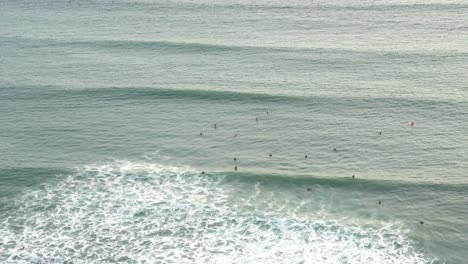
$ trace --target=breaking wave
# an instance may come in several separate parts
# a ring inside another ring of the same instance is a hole
[[[231,185],[236,183],[223,178],[222,173],[214,175],[201,174],[189,167],[176,167],[144,162],[121,161],[102,165],[91,165],[78,169],[59,182],[51,183],[15,198],[15,209],[9,212],[0,212],[0,261],[4,263],[61,263],[71,261],[75,263],[99,262],[156,263],[399,263],[431,263],[416,250],[405,229],[394,223],[367,223],[360,221],[349,223],[321,215],[306,217],[287,214],[272,213],[270,209],[261,211],[237,210],[248,201],[255,200],[262,187],[255,186],[256,191],[246,195],[249,199],[239,199]]]

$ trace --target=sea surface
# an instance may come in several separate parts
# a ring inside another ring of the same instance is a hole
[[[92,0],[0,0],[0,263],[298,263],[349,264],[431,263],[468,264],[468,2],[460,0],[315,0],[269,1],[249,0],[218,1]]]

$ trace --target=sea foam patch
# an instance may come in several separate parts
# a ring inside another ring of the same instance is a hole
[[[190,168],[165,166],[153,163],[123,162],[84,167],[61,182],[50,185],[17,198],[16,210],[0,214],[0,261],[4,263],[61,263],[69,261],[75,263],[105,263],[116,262],[139,263],[431,263],[416,251],[403,230],[393,225],[366,227],[347,224],[331,219],[310,219],[287,216],[271,216],[265,211],[264,215],[256,211],[251,214],[235,210],[229,184],[236,183],[223,181],[221,177],[202,175]],[[256,185],[252,197],[261,192],[261,186]]]

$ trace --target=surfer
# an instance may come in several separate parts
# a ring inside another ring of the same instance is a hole
[[[382,132],[380,130],[379,135],[382,135]]]
[[[308,155],[305,155],[305,159],[309,158],[308,157]]]
[[[235,171],[237,171],[237,166],[234,167]]]
[[[332,150],[335,152],[337,152],[337,149],[335,148]]]
[[[356,178],[355,177],[354,173],[352,176],[352,179]]]
[[[202,171],[201,174],[205,174],[205,171]]]
[[[311,188],[307,188],[307,191],[311,191]]]
[[[217,124],[215,122],[214,126],[214,129],[217,129]]]
[[[237,158],[235,156],[233,160],[236,162],[237,160]]]
[[[204,133],[200,132],[200,136],[203,136],[203,134]]]
[[[272,157],[272,153],[269,153],[269,157]]]
[[[258,117],[256,117],[256,121],[258,124]]]
[[[379,205],[381,205],[381,201],[379,199]]]
[[[415,122],[414,121],[410,121],[409,124],[410,126],[414,127],[415,126]]]
[[[424,221],[420,221],[421,226],[423,223],[424,225]]]

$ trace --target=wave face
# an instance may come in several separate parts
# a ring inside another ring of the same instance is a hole
[[[324,212],[305,217],[298,214],[283,214],[284,201],[272,200],[268,207],[256,211],[241,210],[249,207],[265,189],[256,183],[254,191],[241,198],[236,193],[235,182],[226,179],[220,174],[214,175],[200,174],[189,168],[165,166],[153,163],[121,161],[103,165],[84,166],[59,183],[52,183],[16,198],[14,211],[0,217],[2,224],[0,228],[0,260],[4,263],[60,263],[70,261],[82,263],[93,262],[107,263],[112,262],[143,263],[161,262],[166,263],[374,263],[427,263],[431,262],[418,252],[402,226],[395,223],[352,223],[331,218]]]

